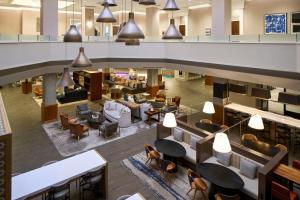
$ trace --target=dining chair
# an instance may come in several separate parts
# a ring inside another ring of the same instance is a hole
[[[257,142],[258,140],[256,136],[252,134],[248,133],[244,133],[246,134],[243,134],[241,139],[242,141],[246,141]]]
[[[212,124],[212,121],[209,119],[202,119],[201,118],[200,123],[211,124]]]
[[[190,185],[190,189],[187,193],[187,195],[193,190],[194,190],[194,194],[193,198],[194,200],[197,192],[198,191],[200,191],[205,200],[207,197],[205,193],[207,191],[208,187],[206,183],[201,179],[201,177],[192,170],[190,169],[187,170],[187,171],[189,183]]]
[[[166,180],[170,185],[171,183],[171,177],[169,176],[174,175],[175,177],[175,173],[174,171],[176,167],[176,164],[172,162],[173,161],[159,159],[159,166],[160,176],[164,176]]]
[[[288,151],[287,147],[285,145],[281,144],[275,144],[277,145],[273,146],[281,151]]]
[[[157,165],[158,165],[159,159],[160,159],[160,155],[159,152],[158,152],[151,146],[147,144],[144,144],[144,146],[146,154],[147,159],[145,163],[146,164],[151,164],[152,160],[155,160]]]
[[[291,191],[286,187],[274,181],[272,181],[272,199],[281,200],[295,200],[296,198],[296,194],[292,191]]]
[[[98,167],[98,168],[92,170],[87,172],[87,173],[82,176],[81,177],[79,181],[80,193],[80,198],[83,199],[84,199],[85,195],[85,192],[92,192],[93,195],[97,196],[99,193],[100,184],[102,177],[102,172],[103,168],[102,167]]]
[[[215,196],[215,200],[240,200],[240,196],[238,194],[234,195],[227,195],[219,193],[218,192]]]
[[[45,199],[48,200],[62,200],[60,199],[69,200],[70,198],[70,184],[69,180],[63,182],[52,186],[49,190],[47,194]]]

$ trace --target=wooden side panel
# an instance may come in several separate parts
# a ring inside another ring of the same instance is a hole
[[[216,113],[212,115],[212,121],[219,124],[224,124],[224,106],[222,105],[214,104],[215,112]]]
[[[167,137],[171,135],[172,133],[172,132],[171,128],[164,127],[161,123],[158,123],[157,126],[157,139],[162,139]]]
[[[213,155],[212,147],[213,143],[214,137],[213,135],[210,135],[196,143],[196,161],[197,163],[202,162],[206,160]]]
[[[12,140],[12,134],[8,134],[4,135],[1,135],[0,138],[0,153],[2,154],[2,158],[1,156],[0,160],[2,162],[4,163],[0,166],[0,181],[3,182],[3,185],[0,185],[0,198],[3,199],[11,199],[11,179],[12,159],[12,146],[11,148]]]
[[[49,105],[45,106],[43,102],[42,104],[41,107],[41,121],[43,122],[55,120],[57,119],[58,111],[58,106],[57,104]]]
[[[205,85],[207,85],[212,86],[214,81],[212,76],[207,76],[206,74],[205,79]]]
[[[102,72],[97,72],[99,73],[90,73],[90,89],[89,87],[90,95],[90,100],[92,101],[96,100],[100,100],[102,97]]]

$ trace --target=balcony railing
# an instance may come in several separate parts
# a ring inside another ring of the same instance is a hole
[[[218,42],[223,43],[278,43],[300,43],[300,33],[297,34],[271,35],[261,34],[263,35],[228,35],[204,36],[202,35],[190,37],[190,36],[186,37],[182,40],[163,40],[158,37],[147,37],[140,42],[210,42],[214,43]],[[31,42],[63,42],[63,36],[59,36],[58,38],[53,38],[49,36],[45,35],[21,35],[23,34],[16,35],[12,35],[0,34],[0,43],[8,43]],[[83,42],[113,42],[116,38],[116,36],[109,37],[97,36],[83,36]]]

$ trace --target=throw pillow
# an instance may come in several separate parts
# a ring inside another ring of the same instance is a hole
[[[173,131],[173,136],[176,141],[182,142],[183,140],[183,131],[177,128],[174,128]]]
[[[222,153],[216,152],[217,161],[225,166],[229,166],[230,164],[231,157],[232,153],[231,152],[227,153]]]
[[[196,144],[200,139],[201,138],[191,135],[190,146],[190,148],[196,150]]]
[[[257,170],[258,166],[256,164],[245,158],[242,158],[241,156],[240,163],[240,173],[251,179],[255,179],[257,174]]]

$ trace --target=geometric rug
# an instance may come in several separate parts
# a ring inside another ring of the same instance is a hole
[[[192,191],[187,195],[186,193],[189,191],[190,187],[187,174],[187,168],[178,165],[178,171],[175,176],[169,176],[170,181],[166,181],[165,177],[160,176],[159,171],[154,167],[154,163],[145,165],[146,159],[146,155],[144,151],[139,154],[132,156],[127,159],[123,160],[122,163],[127,169],[129,169],[132,174],[139,178],[142,183],[151,191],[152,191],[156,199],[165,200],[180,200],[193,199],[194,191]],[[197,191],[195,199],[203,199],[201,192]]]
[[[85,135],[81,137],[79,141],[75,137],[71,137],[69,130],[62,130],[60,127],[60,122],[58,121],[44,124],[42,126],[45,132],[53,143],[56,148],[60,154],[64,157],[66,157],[74,155],[99,146],[128,136],[136,134],[141,133],[152,128],[156,127],[156,123],[154,123],[150,126],[144,122],[140,121],[136,123],[133,123],[130,127],[124,128],[120,128],[120,136],[111,138],[110,139],[106,139],[99,135],[99,130],[90,128],[89,131],[89,135],[85,134]]]

